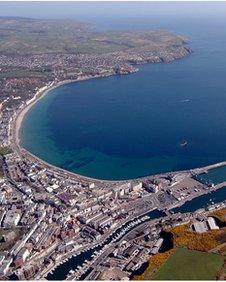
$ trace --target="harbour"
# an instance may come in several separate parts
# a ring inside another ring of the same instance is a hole
[[[128,280],[145,268],[150,257],[169,248],[165,229],[185,225],[198,231],[220,230],[211,214],[226,206],[226,187],[225,120],[225,87],[223,77],[225,69],[221,59],[225,52],[217,27],[212,34],[209,24],[206,28],[211,33],[199,32],[191,23],[187,30],[192,41],[163,32],[154,32],[159,41],[168,39],[172,49],[167,48],[158,56],[153,56],[151,46],[148,54],[141,45],[142,60],[135,54],[121,52],[105,55],[87,55],[60,54],[56,57],[47,54],[48,62],[54,67],[52,75],[41,76],[40,88],[33,86],[27,96],[15,107],[7,108],[3,115],[2,139],[5,145],[1,158],[3,179],[0,186],[3,192],[2,202],[7,204],[7,209],[2,211],[1,223],[4,229],[12,225],[27,227],[26,233],[18,239],[12,250],[4,255],[4,261],[1,265],[1,273],[9,279],[85,280],[99,279]],[[85,75],[77,69],[73,72],[54,69],[57,60],[63,68],[77,64],[89,66],[100,59],[106,68],[98,64],[92,74]],[[21,59],[21,63],[33,67],[45,61],[41,55],[37,60]],[[147,32],[133,32],[132,38],[144,38]],[[114,67],[112,55],[124,64]],[[139,72],[133,63],[133,59],[139,66]],[[169,39],[177,40],[176,47]],[[6,88],[12,84],[7,80]],[[20,98],[14,97],[13,104]],[[18,58],[11,58],[13,63]]]
[[[157,211],[152,211],[145,215],[140,216],[139,218],[126,224],[118,229],[111,235],[100,245],[81,253],[77,256],[73,257],[66,261],[62,263],[55,269],[47,275],[46,280],[57,280],[61,277],[60,279],[65,279],[71,277],[76,277],[76,280],[80,280],[84,278],[89,275],[92,270],[90,267],[91,261],[93,264],[93,259],[99,255],[104,251],[105,246],[113,244],[118,242],[124,235],[128,233],[136,227],[152,220],[157,220],[162,217],[167,216],[162,212]],[[192,213],[198,210],[204,210],[210,206],[214,204],[221,203],[226,201],[226,187],[222,187],[215,191],[204,194],[182,204],[177,207],[170,210],[174,215],[174,213],[179,214],[188,213],[186,214]]]

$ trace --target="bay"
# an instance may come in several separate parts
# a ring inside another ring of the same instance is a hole
[[[226,101],[226,86],[225,82],[226,72],[224,60],[226,56],[226,21],[216,19],[210,22],[201,19],[189,23],[181,19],[170,24],[169,21],[158,19],[136,21],[139,28],[163,28],[188,36],[194,53],[187,57],[170,63],[150,64],[139,66],[139,73],[123,76],[115,76],[63,85],[53,90],[34,105],[25,118],[21,130],[22,145],[36,155],[48,162],[76,173],[100,179],[127,179],[164,172],[194,168],[214,163],[226,159],[226,119],[225,115]],[[114,29],[119,27],[119,22],[109,24],[108,29]],[[124,21],[120,28],[125,28],[132,24]],[[180,146],[184,139],[188,142],[186,146]]]

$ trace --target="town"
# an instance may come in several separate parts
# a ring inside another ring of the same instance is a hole
[[[162,228],[158,226],[160,216],[161,223],[171,219],[171,224],[181,224],[189,221],[196,222],[197,214],[173,214],[171,210],[194,198],[223,187],[225,183],[218,185],[207,185],[196,180],[192,172],[172,173],[148,177],[136,180],[112,182],[88,179],[46,164],[23,149],[10,152],[2,157],[3,172],[4,176],[1,180],[0,186],[1,192],[1,206],[0,223],[5,232],[3,236],[4,244],[11,246],[10,251],[2,251],[0,269],[2,278],[13,277],[20,279],[41,279],[53,273],[55,268],[80,254],[93,249],[93,253],[90,261],[83,262],[79,269],[70,269],[63,279],[81,279],[82,273],[87,273],[88,279],[95,279],[104,270],[105,276],[111,275],[112,267],[116,269],[113,274],[118,278],[129,277],[146,260],[153,254],[157,253],[164,241],[161,237]],[[198,232],[207,230],[207,225],[193,224]],[[156,218],[150,218],[151,212],[160,211]],[[216,228],[214,221],[209,223],[210,228]],[[225,205],[221,204],[214,207],[219,209]],[[137,243],[139,237],[139,243],[133,244],[134,239]],[[115,259],[110,255],[115,253]]]
[[[45,162],[21,147],[19,140],[19,126],[27,109],[48,91],[62,83],[107,76],[115,74],[129,74],[137,71],[136,64],[150,62],[154,63],[171,61],[188,55],[192,51],[187,47],[181,43],[174,49],[169,47],[158,54],[145,48],[141,50],[117,51],[101,54],[33,54],[25,55],[0,54],[0,96],[1,100],[0,113],[0,205],[0,221],[1,231],[0,254],[0,279],[37,279],[60,280],[131,279],[138,269],[154,255],[160,251],[165,242],[163,231],[167,226],[175,226],[189,223],[196,233],[219,229],[213,217],[208,215],[208,211],[222,209],[226,203],[214,204],[203,210],[201,220],[199,212],[180,213],[172,211],[190,200],[225,187],[225,182],[216,184],[199,181],[196,176],[212,168],[225,165],[224,163],[194,170],[166,173],[127,181],[107,181],[89,178],[66,171]]]

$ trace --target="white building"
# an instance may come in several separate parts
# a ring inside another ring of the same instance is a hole
[[[135,192],[140,192],[142,189],[142,182],[137,183],[132,185],[132,190]]]
[[[195,222],[193,225],[195,232],[199,233],[203,233],[207,231],[208,230],[208,226],[207,226],[206,222]]]
[[[23,247],[18,253],[17,256],[18,258],[22,258],[23,261],[25,261],[29,255],[30,253],[28,249]]]
[[[208,217],[208,218],[207,222],[209,227],[211,230],[216,230],[220,228],[216,225],[216,222],[214,218],[212,217]]]

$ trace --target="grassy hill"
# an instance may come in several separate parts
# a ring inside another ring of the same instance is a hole
[[[106,32],[92,32],[91,25],[71,20],[48,20],[21,18],[10,18],[0,17],[0,54],[17,54],[21,55],[30,54],[57,53],[77,53],[100,54],[119,51],[124,51],[130,49],[146,49],[151,51],[180,46],[184,45],[184,38],[177,36],[165,31],[128,31]]]

